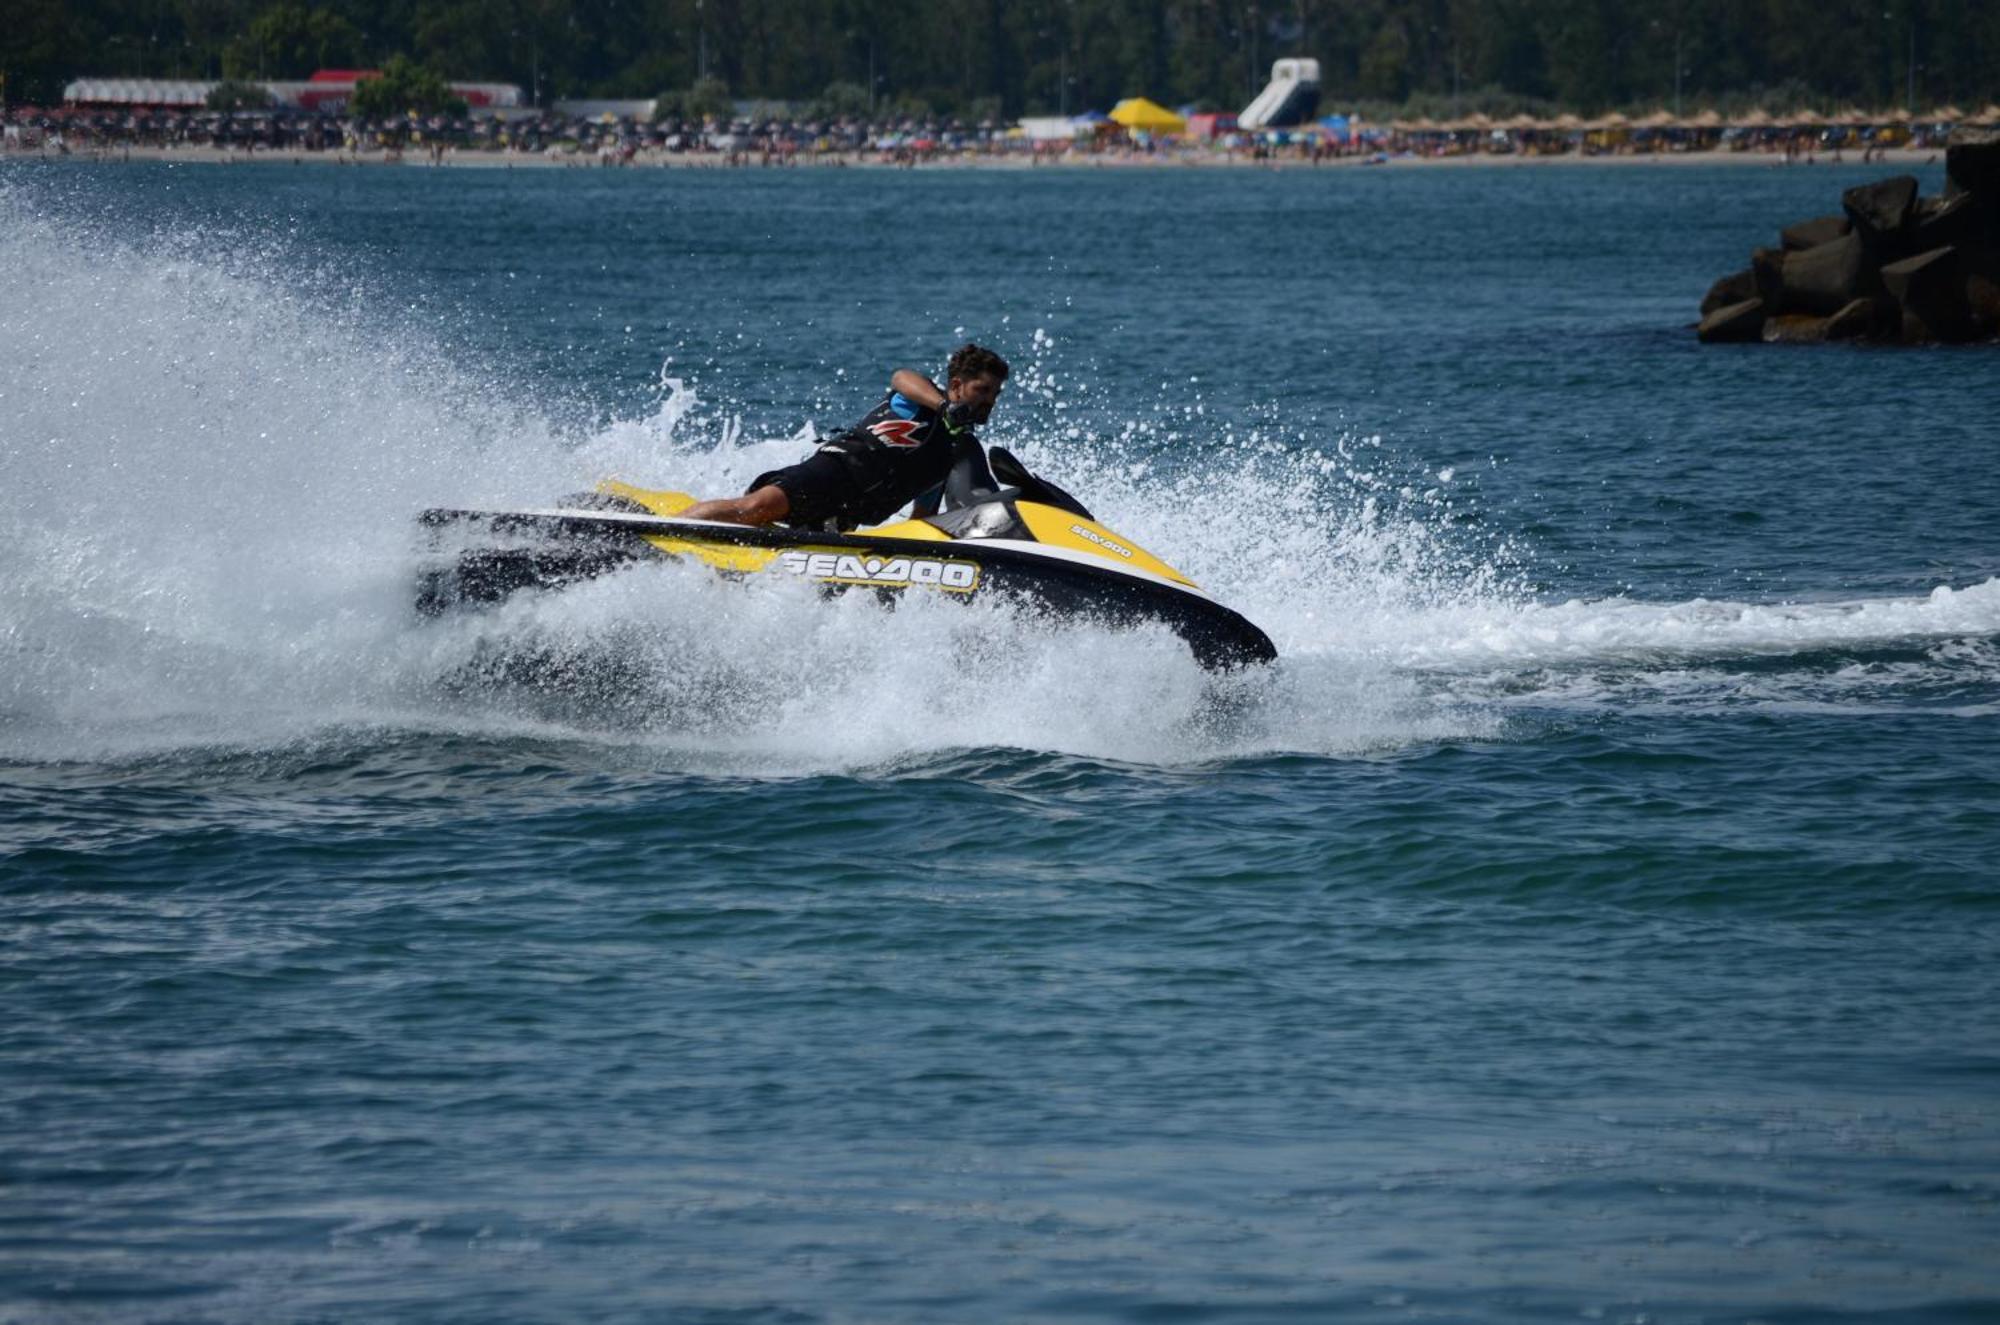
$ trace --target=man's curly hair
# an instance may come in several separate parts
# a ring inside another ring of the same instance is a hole
[[[1010,372],[1008,363],[993,350],[968,342],[953,353],[948,361],[947,380],[968,379],[981,376],[991,376],[1002,382],[1006,381]]]

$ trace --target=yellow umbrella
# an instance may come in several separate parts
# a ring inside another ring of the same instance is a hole
[[[1186,121],[1176,113],[1143,97],[1122,100],[1110,111],[1110,119],[1126,128],[1159,133],[1180,133],[1186,130]]]

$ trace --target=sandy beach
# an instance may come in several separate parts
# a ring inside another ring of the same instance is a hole
[[[419,148],[400,153],[329,151],[249,151],[201,146],[120,146],[111,149],[58,152],[42,149],[1,153],[0,160],[67,159],[100,163],[153,162],[212,165],[314,164],[340,167],[446,169],[872,169],[1085,169],[1089,170],[1232,169],[1299,171],[1333,168],[1525,169],[1582,167],[1665,168],[1718,165],[1779,168],[1862,162],[1862,153],[1850,151],[1789,158],[1777,152],[1721,151],[1662,153],[1553,154],[1349,155],[1319,159],[1285,156],[1257,159],[1247,153],[1205,152],[938,155],[915,163],[895,161],[879,153],[832,153],[732,159],[719,152],[672,153],[641,151],[626,162],[586,152],[533,153],[447,149],[437,161]],[[1936,163],[1943,156],[1940,148],[1888,148],[1873,152],[1868,165],[1907,167]]]

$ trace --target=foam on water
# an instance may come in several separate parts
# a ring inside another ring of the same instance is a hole
[[[1583,702],[1592,667],[1670,678],[1698,659],[1726,678],[1728,660],[2000,633],[2000,583],[1903,599],[1786,605],[1531,600],[1509,577],[1518,552],[1453,536],[1453,474],[1407,475],[1378,436],[1308,446],[1278,431],[1232,433],[1192,416],[1091,443],[1066,422],[1045,335],[1016,381],[1017,450],[1089,500],[1104,521],[1169,559],[1269,631],[1285,659],[1276,671],[1214,682],[1165,629],[1116,633],[1049,622],[1009,607],[914,599],[892,613],[859,596],[827,603],[796,585],[727,583],[691,567],[645,566],[558,595],[525,597],[489,614],[426,624],[410,611],[414,512],[428,505],[540,505],[606,475],[708,493],[737,491],[757,472],[795,459],[815,431],[752,439],[682,382],[663,376],[657,408],[642,417],[566,429],[533,396],[455,363],[414,315],[378,312],[384,291],[305,263],[278,244],[223,262],[201,238],[122,236],[0,188],[0,719],[0,751],[30,759],[294,741],[339,724],[450,730],[562,730],[663,745],[695,766],[766,772],[900,765],[941,747],[1010,747],[1171,764],[1275,751],[1343,753],[1495,733],[1525,686],[1551,702]],[[1766,673],[1755,684],[1796,700]]]

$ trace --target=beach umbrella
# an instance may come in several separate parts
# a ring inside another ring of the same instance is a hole
[[[1927,122],[1940,124],[1953,123],[1964,117],[1964,113],[1954,106],[1947,104],[1935,108],[1927,118]]]

